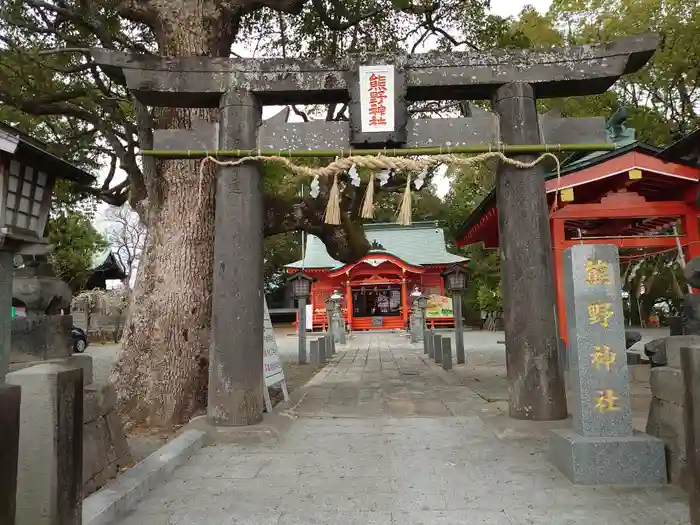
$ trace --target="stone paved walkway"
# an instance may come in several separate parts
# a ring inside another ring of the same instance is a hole
[[[157,488],[119,525],[390,525],[523,525],[527,524],[568,525],[672,525],[688,523],[686,496],[674,487],[641,488],[574,487],[547,460],[546,429],[568,423],[544,424],[509,420],[498,403],[489,403],[453,380],[455,374],[446,373],[424,360],[421,348],[409,345],[401,335],[384,334],[380,336],[359,335],[309,385],[295,412],[300,415],[279,439],[247,445],[229,444],[203,448],[165,484]]]

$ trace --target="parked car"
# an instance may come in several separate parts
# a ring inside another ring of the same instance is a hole
[[[88,345],[87,336],[85,332],[81,329],[77,327],[73,326],[72,329],[72,336],[74,349],[74,353],[83,353]]]

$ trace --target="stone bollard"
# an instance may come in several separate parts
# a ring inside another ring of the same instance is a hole
[[[439,334],[433,334],[433,353],[434,353],[433,357],[436,364],[440,364],[441,362],[442,354],[441,350],[442,346],[442,336]]]
[[[323,366],[326,362],[325,350],[326,344],[326,338],[324,337],[315,341],[311,341],[310,354],[310,361],[313,366]]]
[[[7,382],[21,387],[20,430],[16,508],[16,525],[77,525],[81,524],[82,504],[83,437],[83,369],[71,369],[55,364],[42,364],[7,374]]]
[[[323,346],[325,359],[327,360],[333,356],[335,352],[335,341],[333,336],[328,335],[323,338]]]
[[[335,341],[335,336],[331,333],[325,334],[325,354],[326,358],[330,358],[335,354],[336,350]]]
[[[427,330],[426,333],[427,351],[429,359],[433,359],[434,357],[434,339],[433,334],[431,330]]]
[[[21,387],[14,385],[0,384],[0,521],[0,525],[15,525],[15,519],[17,475],[19,438]]]
[[[319,339],[319,346],[322,351],[325,362],[331,357],[334,350],[334,345],[333,338],[329,336],[325,336]]]
[[[690,477],[688,490],[689,508],[692,525],[700,525],[700,450],[697,449],[700,445],[700,346],[681,347],[681,366],[685,396],[684,411],[685,441],[687,470]]]
[[[428,336],[428,331],[427,329],[423,329],[423,336],[422,343],[423,341],[424,354],[429,354],[429,345],[430,339]]]
[[[452,353],[451,344],[451,339],[448,337],[443,337],[441,343],[442,341],[441,352],[442,366],[443,370],[451,370],[453,365]]]

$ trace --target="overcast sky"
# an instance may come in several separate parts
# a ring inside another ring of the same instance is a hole
[[[551,4],[551,0],[491,0],[491,12],[497,15],[503,16],[505,17],[519,14],[525,5],[532,5],[539,11],[543,13],[547,11]]]

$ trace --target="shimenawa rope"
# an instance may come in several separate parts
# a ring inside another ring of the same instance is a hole
[[[338,158],[326,166],[318,167],[311,167],[295,164],[291,159],[280,156],[271,156],[255,155],[233,160],[222,161],[210,156],[203,158],[200,164],[198,205],[201,204],[204,170],[207,162],[211,162],[219,166],[238,166],[250,161],[271,162],[280,164],[296,175],[308,177],[334,177],[324,219],[326,224],[340,225],[340,213],[338,175],[347,171],[354,166],[373,170],[363,201],[361,214],[363,218],[371,218],[374,198],[374,172],[382,170],[406,170],[410,172],[419,172],[442,164],[467,168],[496,157],[502,162],[523,169],[530,169],[549,157],[554,160],[559,184],[561,170],[559,160],[554,154],[547,152],[530,162],[524,162],[508,157],[500,151],[492,151],[468,157],[452,154],[442,154],[419,158],[376,156],[351,156]],[[410,174],[407,179],[402,201],[397,217],[397,222],[403,226],[411,223],[411,179]],[[554,200],[554,208],[558,206],[558,188]]]

